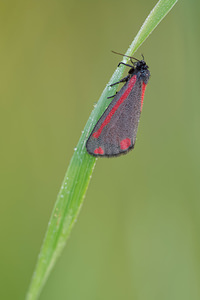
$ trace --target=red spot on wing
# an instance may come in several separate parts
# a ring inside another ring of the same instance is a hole
[[[141,110],[142,112],[143,103],[144,95],[146,87],[146,85],[143,81],[142,88],[141,101]]]
[[[97,147],[94,151],[94,154],[102,154],[103,155],[104,154],[104,150],[100,147],[98,149]]]
[[[125,150],[129,148],[131,144],[131,140],[128,138],[123,139],[120,143],[120,146],[122,150]]]
[[[103,122],[100,127],[96,132],[94,132],[92,136],[95,138],[98,138],[100,135],[104,127],[109,124],[110,121],[112,117],[120,106],[128,96],[130,93],[132,89],[135,84],[137,78],[135,74],[130,80],[128,86],[126,90],[119,99],[116,103]]]

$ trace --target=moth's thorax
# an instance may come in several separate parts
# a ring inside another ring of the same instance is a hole
[[[150,76],[150,71],[147,69],[149,68],[144,60],[140,60],[142,61],[138,61],[135,65],[130,71],[131,76],[136,75],[138,79],[143,81],[146,85],[147,84]]]
[[[144,69],[139,72],[137,72],[137,75],[138,79],[142,80],[145,84],[147,84],[150,77],[150,71],[148,69]]]

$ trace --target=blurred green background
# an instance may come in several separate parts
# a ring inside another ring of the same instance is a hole
[[[168,300],[200,300],[200,148],[199,54],[200,50],[199,27],[199,0],[179,1],[135,55],[139,59],[143,53],[152,75],[146,92],[135,150],[128,155],[115,159],[98,159],[96,167],[81,212],[66,247],[47,282],[40,299],[99,300],[103,299]],[[55,200],[75,146],[94,105],[120,60],[111,50],[125,52],[156,1],[149,0],[131,1],[71,1],[21,1],[0,2],[0,59],[1,137],[1,225],[0,229],[1,241],[0,254],[1,260],[0,299],[24,299],[32,274]]]

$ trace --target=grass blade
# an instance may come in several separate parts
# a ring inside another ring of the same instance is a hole
[[[109,85],[119,80],[122,76],[125,67],[122,64],[114,73],[103,92],[88,121],[77,145],[65,176],[52,213],[42,247],[38,259],[36,267],[26,299],[29,300],[33,300],[37,299],[44,284],[51,270],[64,247],[73,225],[78,215],[95,165],[96,159],[86,153],[85,142],[90,132],[99,118],[102,114],[109,102],[107,98],[115,93],[117,87],[115,86],[111,88]],[[156,27],[164,17],[171,9],[178,0],[160,0],[156,5],[149,15],[126,53],[126,55],[132,55],[139,47]],[[128,58],[124,57],[123,62],[127,62]]]

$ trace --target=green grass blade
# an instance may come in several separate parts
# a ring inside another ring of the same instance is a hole
[[[131,56],[139,47],[146,39],[157,26],[165,16],[172,8],[176,3],[179,0],[160,0],[153,9],[150,13],[148,17],[146,19],[138,33],[133,41],[126,54]]]
[[[76,148],[65,176],[59,193],[50,219],[45,237],[38,259],[36,267],[26,299],[29,300],[33,300],[37,299],[46,280],[59,255],[64,247],[73,225],[78,215],[95,165],[96,159],[86,153],[85,142],[90,132],[101,115],[109,103],[106,97],[113,95],[116,89],[116,86],[111,88],[109,85],[114,82],[118,81],[122,76],[125,67],[123,65],[117,68],[108,84],[104,90],[98,102],[90,116]],[[178,0],[160,0],[149,15],[125,55],[132,55],[150,34]],[[122,61],[127,62],[128,58],[124,57]]]

